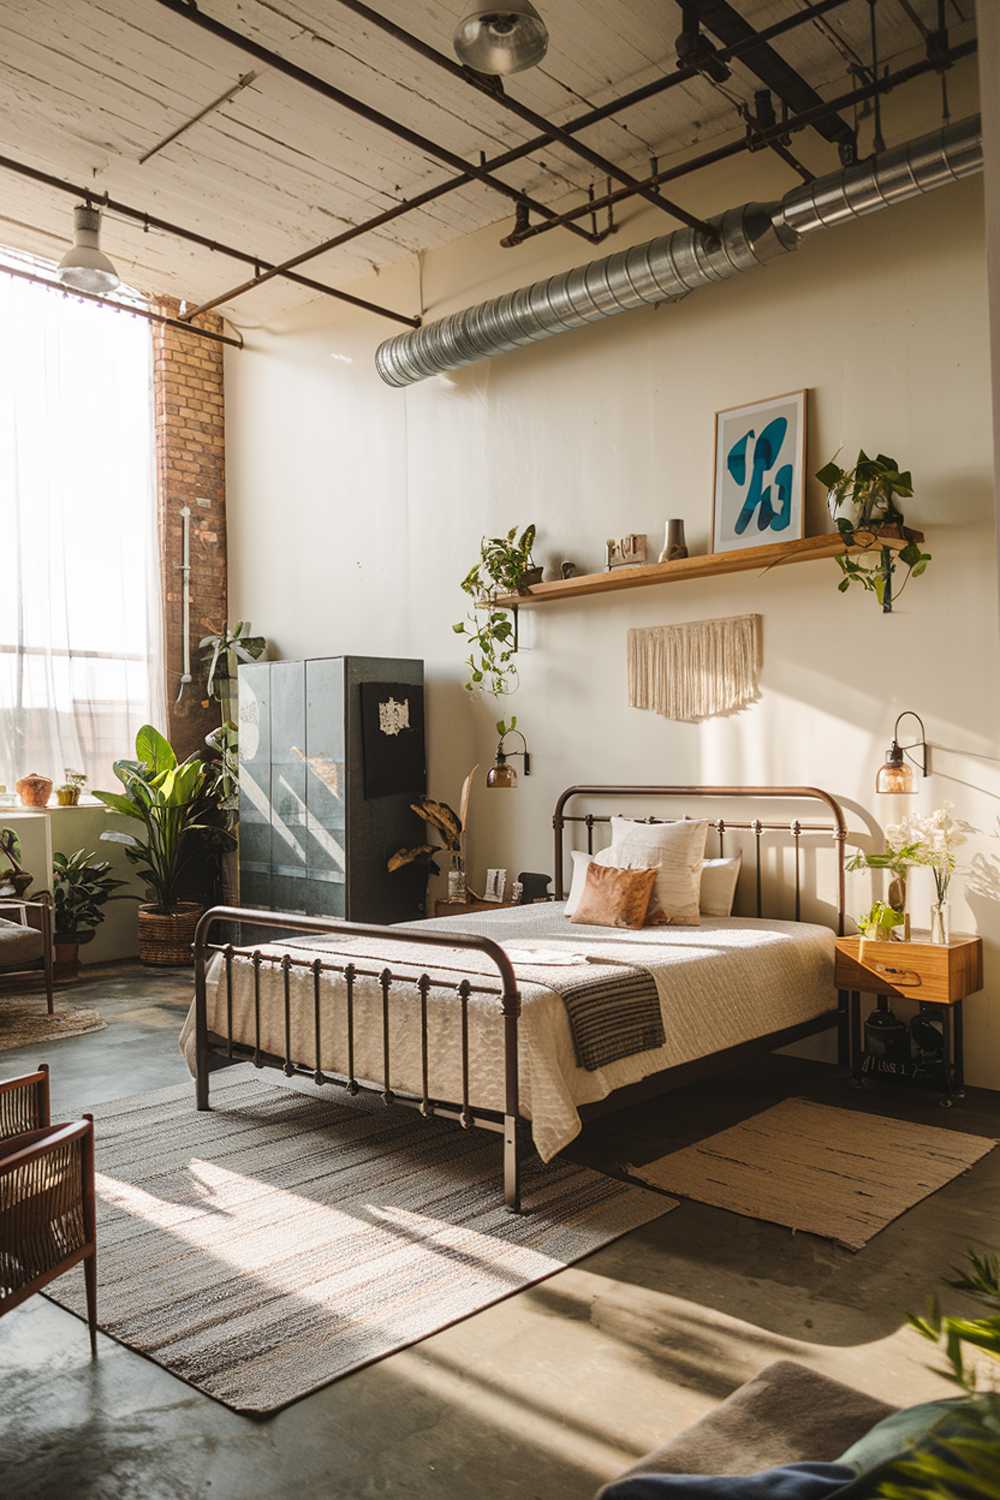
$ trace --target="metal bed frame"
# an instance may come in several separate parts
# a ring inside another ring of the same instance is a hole
[[[476,1127],[502,1134],[504,1201],[510,1211],[521,1211],[520,1133],[531,1123],[519,1114],[518,1027],[520,1000],[515,972],[502,946],[488,938],[458,932],[422,931],[419,926],[380,926],[237,907],[214,907],[203,914],[194,933],[197,1109],[210,1109],[210,1072],[241,1062],[280,1069],[285,1075],[342,1087],[352,1096],[362,1091],[380,1094],[387,1106],[398,1104],[418,1110],[423,1116],[453,1119],[465,1129]],[[462,948],[484,955],[496,968],[499,984],[463,980],[453,987],[461,1013],[462,1099],[439,1099],[429,1091],[427,1005],[429,990],[449,988],[424,973],[415,978],[396,976],[389,967],[302,958],[210,941],[213,930],[223,922],[245,927],[410,943],[433,948]],[[563,896],[565,830],[569,824],[586,827],[588,852],[593,852],[593,827],[610,821],[610,814],[566,814],[565,807],[572,798],[767,799],[820,801],[831,811],[830,823],[710,819],[723,853],[726,833],[747,832],[754,836],[756,915],[763,916],[762,835],[776,831],[792,836],[795,856],[795,920],[801,913],[801,835],[831,835],[837,852],[837,933],[844,933],[846,824],[841,805],[831,794],[813,787],[749,787],[597,785],[570,787],[559,796],[553,816],[556,900]],[[504,1110],[475,1107],[469,1099],[469,998],[476,994],[495,995],[504,1019]],[[405,987],[412,991],[421,1016],[422,1081],[419,1095],[391,1087],[390,995]],[[382,1080],[358,1078],[354,1067],[354,985],[359,977],[376,979],[381,989]],[[324,1026],[322,975],[339,974],[345,987],[347,1073],[332,1073],[319,1067]],[[837,1006],[806,1023],[766,1035],[717,1055],[728,1059],[748,1049],[764,1051],[837,1026],[841,1063],[847,1060],[847,995],[840,991]],[[306,969],[313,975],[313,1038],[315,1065],[310,1067],[292,1056],[290,979],[293,969]],[[280,969],[283,981],[284,1047],[281,1057],[261,1049],[261,973],[263,965]],[[233,1039],[233,965],[237,957],[252,964],[255,1034],[254,1045]],[[226,1036],[209,1032],[207,1010],[207,969],[217,954],[223,960],[226,997]],[[693,1063],[655,1073],[640,1086],[677,1084]]]

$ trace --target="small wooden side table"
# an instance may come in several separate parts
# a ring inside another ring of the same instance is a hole
[[[435,903],[434,913],[435,917],[444,917],[465,915],[475,913],[510,908],[517,904],[510,901],[496,902],[476,900],[461,902],[450,902],[439,898]]]
[[[900,998],[915,1000],[934,1007],[942,1020],[944,1089],[941,1103],[947,1106],[964,1093],[964,999],[983,987],[983,939],[974,935],[954,935],[948,944],[933,944],[920,932],[907,942],[881,942],[853,936],[836,938],[835,985],[849,994],[851,1068],[855,1080],[861,1082],[864,1060],[860,1005],[861,993],[874,994],[880,998]]]

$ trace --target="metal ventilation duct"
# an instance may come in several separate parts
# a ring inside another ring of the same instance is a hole
[[[976,115],[789,192],[780,203],[745,204],[711,220],[716,236],[685,228],[482,303],[381,343],[374,356],[378,373],[387,384],[400,387],[641,306],[679,300],[697,288],[741,274],[793,250],[804,236],[883,209],[982,170],[983,158],[980,117]]]

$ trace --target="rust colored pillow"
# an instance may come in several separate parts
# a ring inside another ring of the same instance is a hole
[[[651,898],[655,889],[657,869],[653,868],[630,870],[592,864],[588,868],[583,892],[570,921],[577,924],[632,928],[640,928],[644,925]]]

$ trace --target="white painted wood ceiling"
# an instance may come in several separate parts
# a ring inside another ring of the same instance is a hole
[[[248,57],[150,0],[0,0],[0,153],[271,260],[280,261],[452,175],[454,170]],[[201,9],[473,162],[538,134],[533,128],[331,0],[201,0]],[[541,66],[507,81],[508,93],[558,122],[673,70],[680,12],[673,0],[537,0],[550,31],[550,50]],[[698,78],[582,133],[581,139],[618,164],[645,176],[650,158],[717,141],[739,127],[733,97],[750,100],[759,82],[737,62],[725,95]],[[367,272],[491,224],[510,226],[514,205],[487,187],[474,183],[308,264],[304,274],[345,287]],[[241,263],[107,213],[104,246],[134,286],[201,301],[245,279]],[[868,60],[868,0],[853,0],[821,21],[804,25],[775,42],[777,50],[827,98],[850,88],[849,64]],[[72,197],[0,170],[0,244],[57,260],[70,240]],[[551,203],[604,178],[559,143],[498,173],[511,184]],[[927,26],[935,24],[937,0],[879,0],[881,56],[895,64],[924,55],[914,10]],[[373,7],[448,55],[463,0],[369,0]],[[251,326],[316,294],[275,279],[228,309],[237,326]],[[254,82],[144,164],[138,158],[253,69]],[[801,8],[805,0],[736,0],[738,10],[759,30]],[[953,42],[971,35],[973,0],[948,0]],[[684,203],[684,179],[664,190]],[[836,166],[835,149],[825,146],[825,170]],[[585,242],[573,240],[580,259],[589,258]]]

